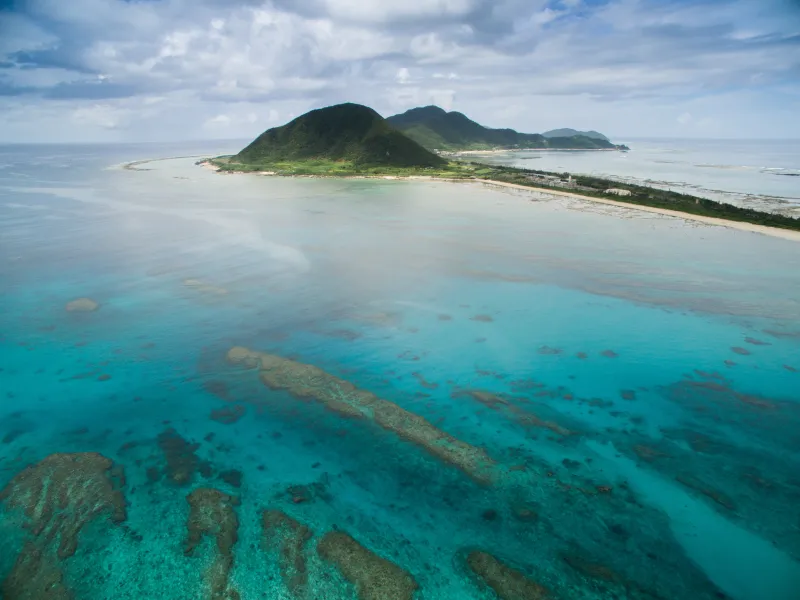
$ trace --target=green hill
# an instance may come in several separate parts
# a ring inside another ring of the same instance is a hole
[[[580,131],[569,128],[559,128],[561,129],[556,129],[545,132],[542,135],[547,138],[555,138],[566,137],[583,136],[595,139],[610,141],[608,137],[594,130],[586,131]]]
[[[548,138],[540,134],[532,134],[520,133],[512,129],[494,129],[485,127],[471,120],[460,112],[448,112],[436,106],[426,106],[412,109],[386,119],[389,123],[426,148],[451,151],[503,148],[538,149],[611,149],[616,147],[607,140],[580,135]]]
[[[351,103],[347,103],[310,111],[282,126],[267,130],[230,160],[238,164],[254,166],[266,166],[285,163],[331,161],[348,163],[362,167],[442,167],[446,161],[423,147],[393,127],[375,111],[365,106]]]

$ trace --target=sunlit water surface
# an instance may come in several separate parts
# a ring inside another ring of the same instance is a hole
[[[780,239],[566,199],[464,184],[367,180],[286,179],[218,175],[185,158],[137,164],[132,170],[113,165],[143,158],[223,153],[227,147],[5,147],[0,154],[1,299],[0,367],[0,596],[95,599],[331,599],[580,598],[794,600],[800,586],[800,246]],[[94,312],[66,311],[67,302],[86,297],[100,304]]]

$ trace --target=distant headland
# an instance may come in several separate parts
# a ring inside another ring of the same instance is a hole
[[[508,149],[595,150],[628,150],[627,146],[612,144],[607,137],[597,132],[582,132],[570,129],[553,130],[543,134],[520,133],[513,129],[492,129],[481,125],[459,112],[448,112],[437,106],[427,106],[412,109],[386,119],[390,124],[424,147],[432,150],[453,152],[466,151]]]
[[[310,111],[282,126],[268,129],[236,155],[219,157],[200,162],[227,173],[256,173],[281,176],[424,178],[447,180],[470,180],[555,193],[624,206],[646,207],[650,211],[722,224],[719,220],[752,224],[756,227],[800,231],[800,219],[745,208],[675,192],[588,176],[505,167],[458,159],[459,152],[495,149],[558,149],[627,150],[626,146],[616,146],[601,134],[593,131],[555,130],[543,134],[523,134],[511,129],[488,129],[460,114],[432,106],[413,109],[386,119],[369,107],[347,103]]]

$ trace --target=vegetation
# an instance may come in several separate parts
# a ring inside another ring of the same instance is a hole
[[[376,166],[406,168],[411,167],[442,167],[446,161],[393,128],[376,112],[368,107],[347,103],[311,111],[283,126],[270,129],[266,131],[234,157],[235,161],[253,169],[257,166],[271,165],[295,161],[345,162],[362,167]]]
[[[800,219],[736,206],[686,194],[588,176],[576,175],[567,183],[570,174],[490,165],[477,162],[455,161],[445,162],[435,167],[402,167],[366,165],[350,161],[312,160],[284,161],[265,164],[245,164],[238,162],[237,157],[218,157],[209,162],[224,172],[270,172],[276,175],[294,176],[365,177],[403,177],[420,176],[444,179],[480,179],[515,184],[528,187],[569,192],[585,196],[612,200],[628,204],[668,209],[690,214],[731,220],[800,231]],[[611,188],[629,190],[630,196],[621,197],[604,191]]]
[[[460,112],[447,112],[436,106],[428,106],[412,109],[386,119],[390,124],[427,149],[445,151],[484,150],[496,148],[545,149],[611,149],[618,148],[597,132],[588,132],[593,135],[585,135],[580,132],[571,135],[548,138],[540,134],[530,134],[520,133],[512,129],[493,129],[485,127],[471,120]]]

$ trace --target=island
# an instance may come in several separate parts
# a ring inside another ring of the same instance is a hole
[[[560,128],[558,129],[550,130],[543,133],[542,135],[547,138],[558,138],[567,137],[582,136],[605,141],[610,142],[610,139],[602,133],[592,130],[588,131],[580,131],[570,128]]]
[[[467,151],[525,149],[560,150],[628,150],[627,146],[613,144],[604,136],[596,132],[582,132],[564,129],[551,131],[546,134],[536,134],[520,133],[513,129],[496,129],[488,128],[473,121],[463,114],[455,111],[448,112],[437,106],[425,106],[411,109],[401,114],[386,118],[390,124],[427,149],[443,152],[460,152]]]
[[[621,206],[634,206],[643,210],[693,218],[719,224],[741,223],[800,232],[800,219],[732,205],[686,194],[579,174],[559,173],[484,164],[432,151],[402,131],[369,107],[351,103],[346,103],[310,111],[282,126],[268,129],[236,155],[222,156],[199,162],[224,173],[254,173],[277,176],[416,178],[462,181],[467,180],[546,192]]]

